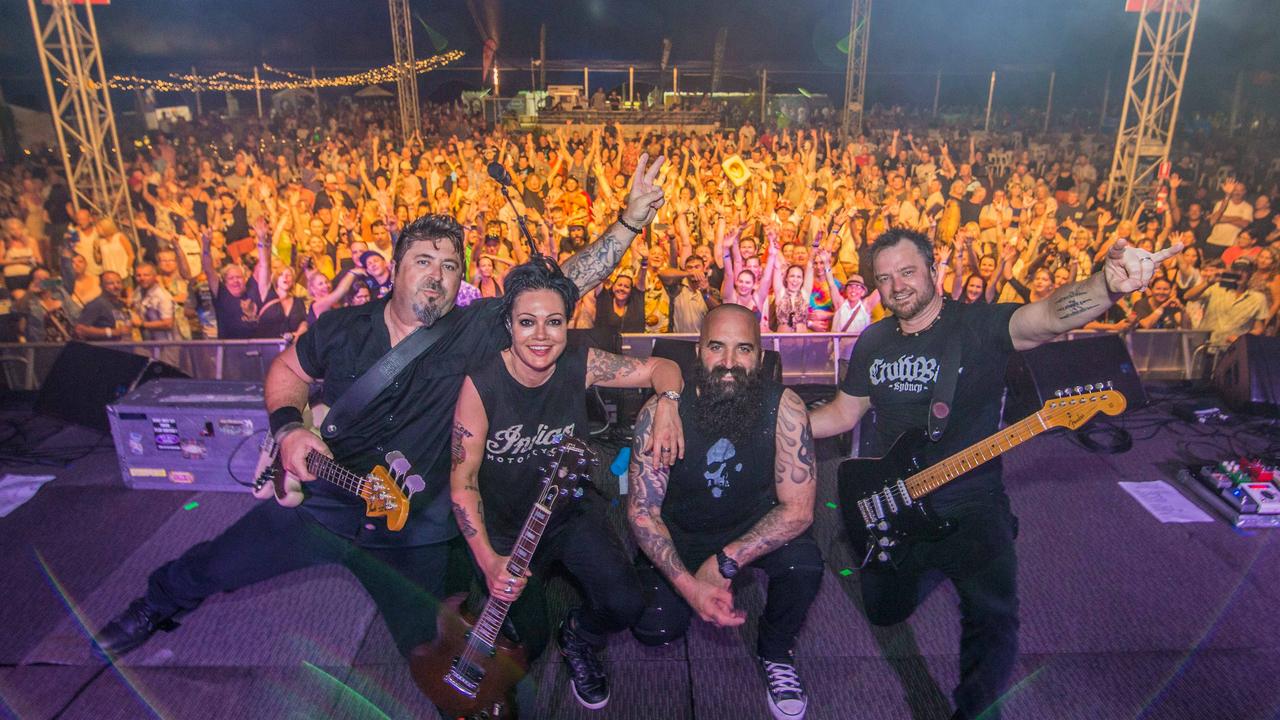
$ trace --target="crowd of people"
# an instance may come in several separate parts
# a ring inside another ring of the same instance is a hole
[[[73,209],[59,163],[20,162],[0,173],[4,274],[14,339],[33,342],[297,337],[331,308],[361,304],[391,291],[391,247],[400,227],[427,213],[451,214],[466,229],[466,281],[458,301],[503,295],[505,274],[531,255],[520,221],[541,253],[564,259],[616,220],[640,153],[668,158],[659,181],[671,200],[608,281],[583,294],[571,326],[605,332],[696,333],[709,309],[727,301],[751,307],[763,331],[857,333],[885,312],[865,262],[870,240],[888,227],[925,231],[934,241],[941,291],[960,302],[1033,302],[1070,280],[1088,276],[1119,238],[1151,251],[1182,241],[1187,250],[1168,262],[1149,291],[1124,299],[1091,329],[1206,328],[1218,347],[1245,333],[1276,333],[1280,293],[1280,219],[1272,208],[1276,176],[1235,174],[1204,153],[1181,152],[1155,198],[1124,218],[1107,199],[1107,145],[1067,134],[1038,138],[1019,132],[977,133],[886,110],[870,117],[867,134],[841,142],[830,113],[813,113],[807,122],[761,127],[751,121],[709,132],[636,130],[625,125],[555,127],[529,132],[487,128],[458,104],[425,107],[422,134],[406,143],[397,139],[391,110],[342,104],[319,123],[309,114],[226,120],[210,114],[143,137],[126,163],[135,232],[127,233],[122,220]],[[514,210],[487,171],[491,162],[501,163],[512,177]]]

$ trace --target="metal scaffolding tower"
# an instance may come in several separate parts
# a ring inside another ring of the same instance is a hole
[[[420,123],[416,73],[413,40],[412,16],[410,12],[408,0],[389,0],[390,19],[393,39],[394,61],[399,70],[397,81],[397,94],[402,139],[407,140],[419,133]]]
[[[864,110],[867,58],[872,0],[852,0],[847,64],[845,82],[845,97],[842,116],[842,133],[846,138],[853,134],[861,134]]]
[[[1146,0],[1141,5],[1127,84],[1109,178],[1108,198],[1119,210],[1121,217],[1128,217],[1136,202],[1155,193],[1160,165],[1168,159],[1175,128],[1200,0]]]
[[[29,10],[73,208],[77,211],[86,207],[99,216],[112,218],[124,232],[134,233],[133,218],[110,97],[91,3],[68,0],[28,0]],[[41,20],[37,5],[50,13],[46,20]]]

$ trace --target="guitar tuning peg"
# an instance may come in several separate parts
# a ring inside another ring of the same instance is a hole
[[[411,468],[410,462],[402,456],[393,461],[390,462],[390,469],[397,478],[403,477]]]
[[[1076,394],[1080,394],[1084,392],[1084,388],[1081,386],[1076,386],[1075,389]]]
[[[1056,398],[1060,399],[1062,398],[1064,394],[1064,390],[1060,389],[1055,392],[1055,396]]]
[[[1090,393],[1094,391],[1094,387],[1096,387],[1092,384],[1088,384],[1085,386],[1085,390]]]
[[[406,493],[406,498],[410,498],[415,494],[425,489],[425,482],[421,475],[414,474],[408,476],[404,482]]]

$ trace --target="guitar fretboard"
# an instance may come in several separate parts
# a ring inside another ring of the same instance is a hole
[[[534,505],[523,527],[511,553],[507,568],[510,575],[527,577],[527,571],[537,546],[551,516],[552,507],[539,503]],[[512,603],[496,596],[491,596],[473,629],[472,638],[477,638],[485,642],[491,648],[496,646],[498,637]],[[557,495],[550,493],[552,504]]]
[[[1044,421],[1040,411],[1033,414],[995,434],[937,463],[904,481],[912,498],[919,498],[936,490],[947,483],[1027,441],[1050,428]]]
[[[366,489],[366,479],[351,472],[340,466],[331,459],[315,450],[310,450],[306,457],[307,469],[318,478],[334,484],[359,496],[363,496]]]

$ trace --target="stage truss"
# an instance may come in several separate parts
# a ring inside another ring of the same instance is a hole
[[[393,41],[394,61],[400,70],[396,82],[401,134],[402,139],[406,141],[419,134],[420,126],[418,91],[413,42],[413,20],[410,10],[408,0],[389,0],[390,17]]]
[[[845,96],[842,117],[842,135],[847,138],[852,134],[859,135],[862,131],[865,97],[867,58],[872,4],[872,0],[852,0],[850,27],[845,83]]]

